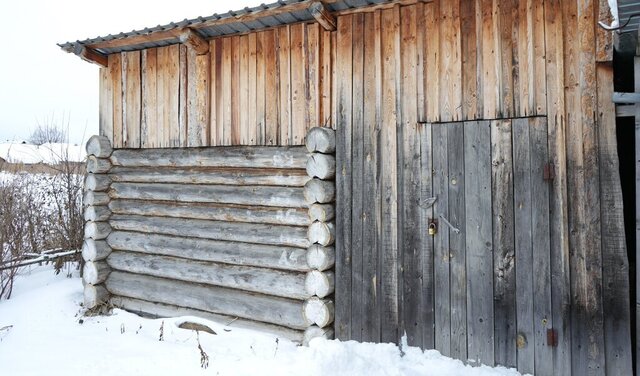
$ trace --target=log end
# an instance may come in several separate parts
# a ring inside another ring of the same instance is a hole
[[[335,240],[335,227],[333,223],[329,222],[324,222],[316,221],[311,224],[308,229],[308,238],[311,244],[319,244],[323,246],[328,246],[333,244]]]
[[[306,256],[308,266],[312,269],[316,269],[320,271],[324,271],[333,267],[335,262],[335,249],[332,247],[325,247],[318,244],[314,244],[308,248]]]
[[[102,285],[98,285],[86,284],[84,288],[84,307],[87,309],[92,309],[98,306],[107,302],[109,298],[109,294],[106,288]]]
[[[316,270],[307,273],[305,281],[305,287],[308,294],[317,296],[321,298],[328,296],[334,292],[334,276],[333,272],[323,272]]]
[[[93,155],[99,158],[107,158],[111,155],[113,150],[110,142],[108,138],[104,136],[94,135],[87,142],[86,146],[86,150],[88,155]]]
[[[322,328],[315,326],[311,326],[305,330],[303,338],[303,346],[309,346],[309,344],[313,339],[318,338],[329,339],[333,339],[334,335],[334,329],[330,327]]]
[[[304,302],[304,313],[307,320],[315,324],[320,328],[324,328],[333,322],[334,318],[334,304],[332,300],[326,299],[321,299],[317,297],[313,297]]]
[[[309,152],[334,153],[336,140],[335,139],[335,132],[332,128],[326,127],[313,127],[308,131],[306,139],[306,147]]]

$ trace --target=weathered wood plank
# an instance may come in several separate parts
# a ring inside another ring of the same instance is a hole
[[[123,231],[114,231],[107,237],[107,242],[113,249],[118,250],[138,252],[147,254],[180,257],[187,259],[257,267],[305,272],[310,270],[306,260],[307,250],[302,248],[225,241],[165,235]]]
[[[462,81],[462,119],[467,120],[473,120],[477,118],[478,112],[478,95],[478,78],[478,61],[477,56],[480,51],[478,51],[477,19],[476,14],[478,4],[474,1],[460,1],[460,19],[461,47]]]
[[[164,91],[164,102],[160,102],[162,105],[164,120],[163,147],[180,147],[181,133],[185,130],[181,127],[180,118],[180,45],[166,46],[166,64],[164,67],[165,80]]]
[[[235,35],[230,37],[231,43],[230,62],[231,66],[229,80],[230,78],[230,102],[226,105],[230,107],[231,124],[230,133],[230,139],[231,145],[242,145],[242,131],[241,116],[245,114],[246,108],[242,108],[241,99],[241,84],[240,79],[242,71],[240,59],[241,55],[241,39],[247,36],[241,36]]]
[[[186,146],[193,147],[208,146],[210,137],[209,134],[210,95],[210,67],[211,59],[209,54],[202,55],[198,55],[194,49],[188,49],[187,56],[187,114],[187,127],[186,125],[187,142]]]
[[[141,80],[140,51],[131,51],[122,53],[123,59],[122,69],[123,81],[123,134],[123,146],[129,148],[139,148],[141,144],[140,136],[141,106],[141,93],[142,95]]]
[[[141,126],[140,134],[141,142],[140,147],[144,148],[153,147],[158,147],[157,140],[157,131],[158,127],[157,116],[157,87],[158,83],[157,72],[157,49],[154,48],[141,51],[141,87],[142,91]]]
[[[464,138],[465,220],[466,234],[465,238],[466,252],[467,286],[468,358],[486,365],[493,365],[495,360],[494,351],[494,320],[492,218],[487,214],[492,212],[491,193],[491,150],[486,146],[491,144],[490,131],[490,122],[486,121],[479,122],[467,122],[464,126]]]
[[[535,349],[534,326],[533,276],[532,221],[532,205],[537,204],[532,202],[531,189],[531,160],[529,140],[530,127],[528,119],[515,119],[512,124],[513,138],[514,192],[514,199],[515,211],[514,215],[515,231],[516,292],[517,330],[519,344],[517,352],[518,369],[524,373],[533,373],[535,369],[534,363]]]
[[[122,61],[121,54],[112,54],[108,56],[109,64],[109,68],[112,86],[112,90],[113,130],[113,135],[111,139],[112,141],[113,147],[123,147],[123,115],[122,111],[123,109],[122,105],[123,101],[122,72]]]
[[[450,307],[451,321],[451,356],[458,359],[468,359],[468,345],[467,341],[468,331],[467,313],[469,308],[467,303],[468,287],[468,275],[466,243],[466,213],[465,209],[466,165],[465,166],[467,148],[465,146],[464,123],[446,124],[447,135],[448,171],[448,195],[449,217],[445,217],[452,225],[459,229],[459,233],[454,232],[443,222],[442,213],[437,213],[441,230],[449,232],[449,249],[440,251],[447,252],[450,259],[450,273],[451,303]]]
[[[295,300],[252,293],[239,290],[210,286],[116,271],[113,271],[106,283],[107,289],[113,294],[138,299],[145,299],[155,302],[193,308],[210,312],[262,321],[297,329],[305,329],[310,323],[303,317],[302,302]]]
[[[269,30],[264,33],[263,46],[265,57],[266,74],[265,81],[265,145],[275,145],[279,144],[279,121],[280,117],[279,113],[280,109],[279,80],[279,72],[276,38],[276,30]]]
[[[164,147],[166,146],[164,142],[165,124],[166,120],[164,115],[165,91],[165,86],[170,85],[166,76],[168,61],[168,49],[165,47],[159,47],[156,52],[157,57],[156,76],[157,81],[156,88],[156,120],[157,122],[155,135],[156,139],[153,145],[156,147]]]
[[[280,245],[296,247],[307,247],[311,244],[307,238],[307,228],[301,227],[232,222],[160,217],[149,217],[129,215],[112,215],[110,222],[112,228],[118,230],[191,237],[240,242],[249,242],[261,244]]]
[[[495,325],[494,331],[495,341],[495,363],[509,367],[517,367],[516,350],[516,292],[514,236],[514,201],[513,178],[512,129],[512,124],[510,120],[498,120],[491,123],[492,179],[492,200],[494,260],[494,303]]]
[[[517,112],[516,103],[521,102],[517,92],[520,81],[520,77],[513,72],[518,70],[519,58],[517,52],[520,40],[514,40],[513,36],[516,32],[520,22],[517,2],[503,2],[493,1],[497,8],[497,12],[494,16],[495,30],[495,43],[494,47],[499,52],[496,56],[498,60],[497,65],[499,89],[498,117],[505,118],[514,116]]]
[[[252,206],[221,204],[190,203],[145,201],[139,200],[114,200],[109,203],[110,210],[116,214],[124,214],[186,218],[255,223],[279,224],[299,226],[310,225],[312,222],[307,214],[307,210],[294,208],[277,208],[262,206]]]
[[[277,28],[277,46],[278,70],[279,74],[278,81],[278,92],[280,100],[279,105],[279,145],[288,145],[292,144],[291,98],[291,62],[290,25]]]
[[[424,69],[424,81],[423,83],[425,95],[425,119],[431,122],[439,122],[441,118],[440,109],[441,54],[440,47],[440,5],[441,1],[437,0],[424,5],[425,18],[424,37],[425,58]]]
[[[532,219],[531,219],[533,259],[533,318],[535,341],[535,373],[542,375],[553,375],[552,364],[547,361],[552,355],[551,347],[547,344],[547,330],[553,328],[551,305],[551,277],[549,227],[549,189],[548,184],[544,179],[544,170],[548,160],[547,122],[545,118],[531,118],[528,125],[530,138],[529,143],[531,163],[530,177],[532,206],[531,211]]]
[[[189,149],[187,153],[186,149],[157,149],[135,150],[116,150],[111,157],[111,161],[114,166],[134,167],[191,167],[195,166],[204,167],[241,167],[264,168],[306,168],[307,155],[304,147],[285,147],[281,148],[255,147],[248,148],[239,146],[220,148],[199,148]]]
[[[368,78],[364,80],[363,113],[363,180],[361,185],[362,193],[363,260],[362,279],[363,288],[362,293],[362,341],[376,342],[380,340],[380,317],[378,308],[379,300],[378,294],[380,278],[377,228],[380,222],[375,214],[380,212],[380,202],[376,198],[377,184],[379,175],[378,170],[378,118],[379,109],[378,105],[379,95],[377,88],[380,76],[376,74],[376,65],[379,65],[379,60],[375,60],[379,50],[379,43],[375,44],[380,35],[379,22],[379,14],[367,13],[364,17],[364,29],[369,31],[364,34],[363,46],[364,76]]]
[[[291,123],[290,144],[295,145],[304,144],[304,140],[308,126],[307,103],[306,97],[307,77],[308,72],[305,65],[306,58],[305,51],[306,28],[304,23],[293,25],[290,26],[290,68],[291,91],[290,95],[291,117]]]
[[[432,124],[418,125],[419,167],[420,171],[419,192],[419,222],[418,227],[420,235],[420,241],[422,289],[422,304],[419,316],[424,348],[435,348],[436,339],[435,332],[435,305],[434,298],[435,294],[434,271],[434,240],[428,233],[429,222],[433,215],[433,205],[429,203],[433,196],[433,147]]]
[[[479,34],[478,39],[481,43],[481,89],[479,93],[481,96],[482,117],[485,119],[492,119],[497,117],[497,108],[500,101],[500,86],[498,85],[499,71],[498,55],[501,51],[497,49],[495,32],[497,33],[496,27],[497,9],[497,1],[493,0],[481,0],[482,4],[479,10],[481,13],[479,16],[482,22],[481,30],[479,27]]]
[[[251,134],[254,129],[253,124],[249,124],[249,113],[250,109],[249,102],[249,81],[255,83],[255,76],[249,77],[249,35],[242,35],[239,40],[239,49],[238,53],[239,61],[237,62],[239,79],[239,84],[237,88],[239,92],[238,94],[239,100],[238,107],[239,139],[239,145],[252,145],[252,138],[255,142],[255,137]]]
[[[439,229],[433,240],[433,258],[435,325],[435,349],[447,356],[451,356],[451,337],[452,333],[451,318],[451,298],[452,292],[450,276],[451,259],[449,249],[450,230],[443,224]],[[443,124],[431,125],[432,130],[433,148],[432,152],[433,158],[432,164],[433,172],[433,196],[437,198],[433,206],[432,220],[443,221],[438,217],[450,218],[449,207],[449,157],[456,157],[448,152],[448,126]],[[452,177],[456,178],[456,182],[460,179],[457,175]],[[458,236],[453,233],[453,237]]]
[[[109,194],[112,199],[128,199],[202,203],[220,203],[246,205],[277,206],[295,208],[306,208],[307,206],[304,196],[303,189],[292,187],[251,186],[210,185],[176,184],[132,183],[112,183]]]
[[[321,60],[320,54],[321,32],[319,24],[305,24],[304,62],[306,82],[305,89],[306,113],[306,131],[312,127],[322,126],[323,122],[321,118],[321,103],[320,80],[321,68],[320,64]]]
[[[113,86],[111,74],[111,70],[108,66],[107,68],[100,68],[99,95],[99,134],[107,137],[111,142],[113,139]]]
[[[351,339],[352,322],[351,301],[352,244],[351,239],[352,226],[351,221],[352,189],[351,167],[352,161],[352,121],[351,117],[352,83],[352,16],[338,17],[338,25],[336,49],[336,70],[335,75],[337,83],[336,92],[336,160],[337,165],[336,190],[338,199],[336,203],[336,224],[338,230],[336,234],[336,256],[335,333],[338,339],[347,340]]]
[[[440,65],[441,79],[445,84],[440,86],[440,111],[441,121],[458,121],[462,119],[462,70],[460,16],[460,2],[456,1],[440,1],[440,20],[439,24],[440,28]]]
[[[266,145],[266,100],[272,101],[273,96],[266,93],[266,83],[267,69],[265,45],[265,32],[260,32],[256,34],[256,80],[255,84],[256,104],[256,145]]]
[[[187,93],[189,84],[188,81],[188,46],[183,44],[179,48],[179,70],[178,79],[179,83],[178,116],[178,126],[179,130],[178,137],[178,144],[181,147],[186,147],[188,143],[188,120],[189,110],[187,109],[188,105],[188,100]]]
[[[273,325],[251,320],[243,319],[235,317],[217,314],[201,310],[176,306],[167,304],[156,303],[143,300],[117,296],[113,296],[109,302],[115,306],[136,313],[157,318],[188,316],[194,316],[203,318],[225,326],[225,330],[233,331],[234,328],[255,330],[278,336],[276,337],[286,338],[298,343],[302,343],[303,332],[280,326]]]
[[[208,94],[209,96],[208,100],[209,108],[209,124],[207,124],[207,132],[209,136],[207,145],[214,146],[218,146],[218,131],[217,127],[218,119],[218,106],[217,104],[220,99],[218,96],[218,83],[220,79],[218,75],[218,58],[219,54],[217,48],[218,44],[216,40],[209,40],[209,77],[209,90]]]
[[[107,259],[108,265],[113,269],[133,273],[165,278],[174,280],[212,285],[295,299],[306,299],[312,296],[306,291],[305,284],[306,274],[245,266],[241,266],[190,260],[182,258],[154,255],[131,252],[115,251]]]
[[[233,129],[232,131],[234,117],[233,119],[233,87],[232,83],[233,79],[232,72],[234,63],[232,53],[233,46],[232,37],[227,37],[222,40],[221,50],[222,56],[221,66],[222,64],[221,75],[217,77],[222,81],[221,86],[222,94],[221,92],[218,115],[221,116],[222,124],[220,131],[222,132],[222,139],[219,145],[232,145]]]
[[[248,111],[247,115],[248,131],[248,143],[251,145],[261,145],[258,141],[258,135],[260,128],[257,117],[257,85],[258,81],[257,76],[257,33],[250,33],[248,36],[248,70],[247,74],[248,80],[248,94]]]
[[[245,168],[198,168],[148,167],[114,167],[109,170],[111,181],[118,182],[161,183],[206,184],[237,185],[265,185],[280,186],[303,187],[310,179],[305,170],[289,169]]]

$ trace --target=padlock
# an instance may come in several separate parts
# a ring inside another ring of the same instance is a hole
[[[431,222],[429,225],[428,230],[429,235],[434,236],[437,232],[437,224],[435,222]]]

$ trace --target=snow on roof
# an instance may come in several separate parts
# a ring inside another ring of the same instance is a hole
[[[50,164],[57,164],[62,161],[81,162],[85,159],[86,155],[84,147],[80,145],[75,145],[63,143],[46,143],[41,145],[37,145],[17,143],[0,143],[0,157],[10,163],[14,163],[35,164],[39,163]]]

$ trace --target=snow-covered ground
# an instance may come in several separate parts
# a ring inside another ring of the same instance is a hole
[[[55,276],[51,266],[40,266],[24,271],[17,281],[11,301],[0,301],[0,374],[13,376],[30,375],[98,376],[115,375],[181,375],[458,375],[518,375],[517,371],[498,368],[464,366],[462,362],[441,356],[437,351],[422,351],[417,348],[404,348],[404,357],[396,345],[332,341],[316,339],[307,347],[298,346],[289,341],[252,331],[226,327],[203,320],[198,320],[213,328],[217,334],[199,333],[199,339],[202,349],[208,356],[208,369],[201,368],[201,357],[195,332],[176,327],[186,318],[150,320],[116,309],[111,316],[84,317],[82,306],[82,284],[75,271],[70,279],[63,273]],[[163,341],[159,341],[162,326]]]
[[[16,143],[0,143],[0,157],[6,161],[12,163],[17,163],[32,164],[41,163],[54,165],[61,161],[82,162],[86,155],[85,149],[83,145],[77,145],[62,143],[47,143],[40,145],[36,145]]]

